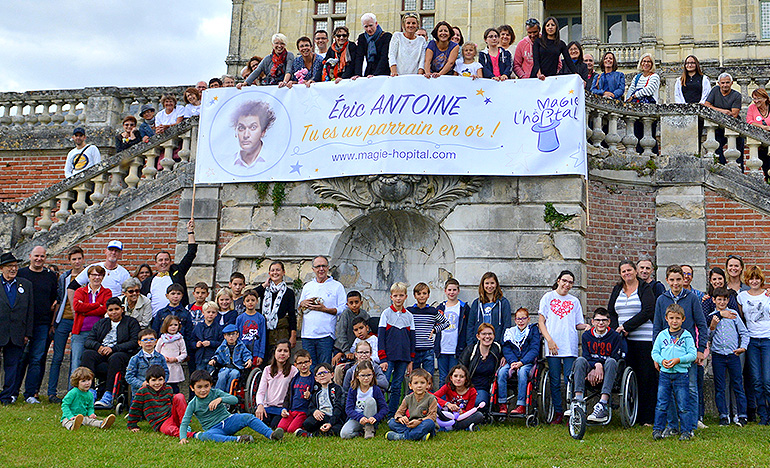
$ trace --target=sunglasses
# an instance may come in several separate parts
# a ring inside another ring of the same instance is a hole
[[[132,289],[130,290],[126,290],[126,293],[131,294],[141,293],[139,289]]]
[[[350,36],[347,34],[336,34],[336,37],[339,38],[346,38]]]

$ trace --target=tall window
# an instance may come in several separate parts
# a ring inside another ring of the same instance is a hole
[[[760,3],[760,18],[761,40],[770,40],[770,1],[766,0],[762,0]]]
[[[640,41],[641,33],[640,12],[613,12],[605,14],[606,33],[607,43],[634,43]]]
[[[567,43],[574,41],[580,41],[582,37],[582,20],[579,13],[572,14],[558,14],[554,15],[559,23],[559,31],[560,39]]]
[[[313,33],[318,30],[326,30],[330,37],[334,29],[339,26],[343,26],[346,24],[347,4],[347,0],[315,0],[313,17],[314,27]]]
[[[408,12],[418,12],[421,19],[421,27],[425,29],[430,33],[435,24],[435,0],[402,0],[402,14]]]

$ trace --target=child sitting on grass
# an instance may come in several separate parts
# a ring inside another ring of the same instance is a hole
[[[303,428],[294,434],[301,436],[339,435],[340,431],[345,420],[345,398],[342,388],[332,381],[332,366],[328,363],[321,363],[316,367],[315,378],[316,383],[309,402],[308,415],[303,424]]]
[[[174,437],[179,437],[180,425],[187,406],[186,398],[180,393],[174,394],[171,387],[166,384],[165,371],[161,366],[153,365],[148,368],[146,374],[145,385],[135,395],[130,407],[128,415],[128,429],[132,432],[139,432],[138,422],[143,418],[147,420],[153,430]],[[188,438],[194,436],[194,432],[188,432]]]
[[[410,375],[409,387],[412,392],[403,399],[394,416],[389,422],[390,432],[386,433],[387,440],[428,440],[436,431],[437,405],[437,398],[427,391],[432,387],[432,377],[426,370],[419,368],[413,370]]]
[[[290,433],[295,433],[300,430],[307,416],[308,411],[309,401],[314,383],[314,378],[310,370],[312,366],[312,360],[310,354],[307,350],[302,349],[296,352],[294,364],[298,370],[298,374],[291,379],[284,401],[281,413],[282,418],[278,427]]]
[[[371,361],[366,360],[358,363],[355,370],[352,384],[346,398],[346,411],[347,419],[340,432],[340,438],[345,439],[351,439],[361,435],[362,431],[365,439],[373,438],[378,424],[386,415],[388,408],[383,392],[374,382],[374,367]]]
[[[195,434],[195,439],[221,442],[236,441],[241,443],[254,441],[251,435],[234,436],[237,432],[244,428],[249,427],[258,433],[271,440],[281,440],[285,432],[281,429],[272,430],[254,415],[247,413],[230,414],[222,403],[232,405],[238,402],[237,396],[229,394],[212,387],[213,379],[209,373],[201,369],[194,371],[190,378],[190,387],[195,396],[190,401],[181,422],[180,427],[187,428],[192,420],[193,415],[198,419],[203,430]],[[180,444],[188,443],[187,432],[180,432]]]
[[[115,415],[111,414],[103,420],[98,419],[94,411],[94,397],[90,390],[93,383],[94,375],[92,371],[85,367],[79,367],[71,374],[71,385],[73,386],[63,399],[61,404],[62,414],[61,422],[62,426],[69,430],[78,430],[83,423],[88,426],[97,427],[104,429],[108,429],[115,422]]]
[[[240,341],[237,326],[230,324],[224,327],[223,331],[225,341],[220,345],[215,354],[208,364],[211,366],[220,367],[216,384],[216,388],[224,391],[228,391],[233,381],[240,376],[241,371],[250,367],[252,362],[251,355],[246,346]]]

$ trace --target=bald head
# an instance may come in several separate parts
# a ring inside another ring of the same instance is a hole
[[[42,246],[37,246],[32,249],[29,256],[30,262],[30,270],[37,272],[43,271],[47,255],[46,249]]]
[[[202,92],[208,88],[207,83],[204,81],[199,81],[196,85],[196,89],[197,89],[201,92]]]

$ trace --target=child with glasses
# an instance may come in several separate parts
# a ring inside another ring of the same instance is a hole
[[[356,363],[349,368],[345,373],[342,383],[343,392],[347,393],[351,387],[351,382],[353,381],[355,369],[357,364],[365,361],[372,362],[374,371],[374,378],[377,386],[379,386],[383,391],[387,391],[389,386],[388,381],[384,372],[374,361],[374,355],[372,351],[372,348],[368,341],[362,341],[357,344],[355,352],[356,359]]]
[[[347,392],[346,409],[347,421],[341,429],[340,436],[344,439],[350,439],[361,435],[362,430],[365,439],[373,438],[376,432],[377,425],[385,418],[388,408],[383,392],[374,382],[374,367],[370,361],[362,361],[356,367],[351,389]]]
[[[540,348],[541,336],[537,324],[529,324],[529,310],[522,307],[515,312],[515,325],[507,329],[504,334],[502,351],[506,362],[498,371],[497,377],[498,389],[499,412],[508,413],[507,401],[508,397],[507,388],[508,379],[517,372],[518,380],[517,406],[511,410],[513,414],[525,414],[526,390],[530,372],[538,357]]]
[[[316,367],[315,378],[315,385],[309,401],[307,416],[301,429],[297,430],[295,434],[302,437],[339,435],[342,426],[346,419],[345,410],[345,395],[341,387],[332,381],[332,366],[327,363],[321,363]]]
[[[155,365],[161,366],[165,372],[165,379],[168,380],[169,376],[169,369],[164,356],[155,349],[157,342],[157,334],[153,329],[149,328],[140,331],[138,337],[138,342],[140,349],[129,361],[126,371],[126,379],[131,387],[132,396],[136,394],[139,389],[147,385],[146,378],[146,373],[150,366]]]
[[[308,414],[309,402],[314,383],[314,378],[311,372],[312,360],[309,353],[305,350],[299,350],[296,354],[294,364],[299,371],[291,380],[286,394],[281,412],[281,420],[278,427],[287,432],[298,434]]]

